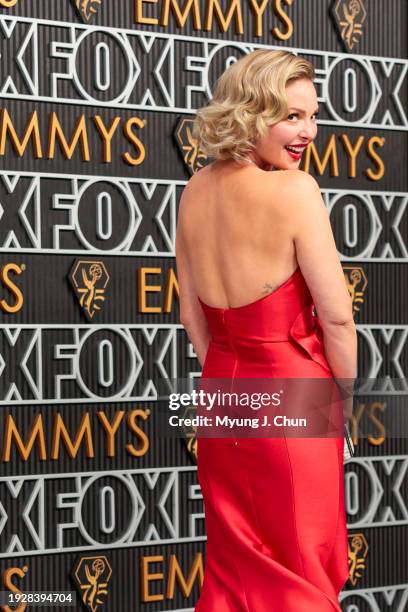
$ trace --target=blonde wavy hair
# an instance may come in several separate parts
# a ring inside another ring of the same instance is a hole
[[[314,67],[309,61],[290,52],[265,50],[261,49],[248,54],[229,66],[216,82],[213,98],[208,105],[198,110],[194,126],[193,136],[198,140],[200,148],[206,155],[219,159],[227,159],[244,160],[254,148],[256,140],[266,135],[269,127],[288,116],[288,108],[285,87],[291,81],[301,78],[314,79]]]

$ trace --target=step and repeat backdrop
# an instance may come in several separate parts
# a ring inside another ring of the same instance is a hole
[[[358,398],[352,429],[358,455],[344,465],[349,536],[349,578],[341,597],[342,609],[349,612],[404,611],[408,605],[408,447],[405,430],[392,427],[393,409],[404,407],[408,394],[407,66],[407,3],[403,0],[81,0],[0,0],[0,590],[17,597],[23,591],[76,593],[75,610],[146,611],[193,610],[202,585],[206,542],[203,503],[197,479],[194,435],[186,431],[186,439],[169,439],[157,436],[157,402],[159,381],[170,378],[198,379],[201,369],[179,319],[175,250],[175,231],[180,193],[190,176],[208,162],[191,134],[194,112],[211,98],[213,84],[225,67],[246,53],[263,46],[291,49],[314,62],[320,106],[318,137],[305,154],[301,167],[318,179],[329,213],[353,305],[359,340],[359,376],[370,381]],[[1,603],[2,611],[32,609],[31,602]]]

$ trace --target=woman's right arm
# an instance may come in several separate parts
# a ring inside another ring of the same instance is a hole
[[[352,312],[352,302],[347,288],[343,271],[337,251],[327,211],[322,198],[319,187],[314,178],[302,171],[296,170],[282,172],[282,192],[283,202],[287,210],[289,227],[293,228],[293,237],[298,262],[313,299],[322,328],[325,354],[334,376],[342,387],[352,389],[357,372],[357,334]]]

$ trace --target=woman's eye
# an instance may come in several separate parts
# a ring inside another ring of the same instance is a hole
[[[288,120],[292,120],[292,118],[296,117],[297,119],[298,115],[297,113],[291,113],[293,114],[289,114],[288,119]]]
[[[313,114],[313,118],[316,120],[319,114],[318,112]]]

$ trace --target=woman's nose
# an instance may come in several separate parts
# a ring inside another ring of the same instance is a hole
[[[299,136],[304,138],[313,139],[316,137],[317,131],[317,126],[315,122],[311,120],[309,121],[305,121],[302,127],[302,129],[299,133]]]

